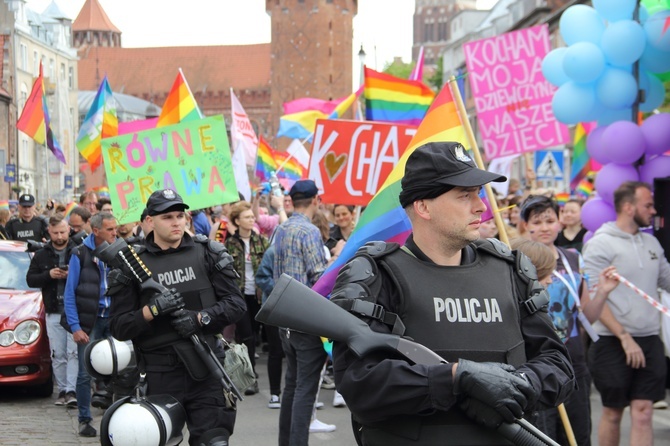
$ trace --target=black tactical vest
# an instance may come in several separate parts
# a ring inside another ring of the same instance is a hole
[[[379,260],[380,265],[386,268],[397,281],[403,297],[398,313],[406,328],[405,335],[434,351],[450,363],[462,358],[479,362],[489,361],[511,364],[517,367],[526,362],[523,337],[521,333],[519,304],[513,278],[513,271],[510,264],[481,250],[477,250],[477,257],[474,263],[455,267],[437,265],[421,261],[401,248]]]
[[[194,242],[194,246],[180,251],[173,255],[167,255],[157,256],[146,251],[139,252],[139,256],[147,267],[152,273],[152,278],[169,289],[175,288],[183,297],[186,309],[195,311],[210,307],[216,303],[214,290],[209,279],[209,273],[205,264],[206,248],[205,244]],[[153,336],[144,336],[135,340],[136,344],[143,350],[153,350],[167,345],[171,345],[184,339],[172,328],[170,317],[159,317],[152,322]],[[144,292],[139,301],[142,306],[147,304],[152,295]]]

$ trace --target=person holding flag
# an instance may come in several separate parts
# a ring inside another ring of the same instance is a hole
[[[524,255],[511,252],[507,246],[493,239],[479,241],[480,218],[486,208],[478,194],[481,187],[491,181],[504,181],[505,177],[478,169],[461,143],[433,141],[420,146],[408,156],[399,194],[400,204],[409,218],[412,232],[403,246],[389,242],[372,242],[365,245],[340,271],[331,296],[332,301],[362,318],[376,331],[409,337],[440,355],[447,362],[437,365],[412,364],[379,351],[358,359],[344,344],[336,342],[333,349],[335,381],[353,416],[354,431],[360,444],[373,445],[434,444],[452,438],[463,444],[508,444],[501,434],[491,429],[482,429],[478,423],[494,429],[538,408],[554,407],[566,399],[574,387],[574,373],[565,347],[553,330],[545,308],[548,301],[532,264]]]

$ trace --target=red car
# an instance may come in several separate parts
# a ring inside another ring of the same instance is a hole
[[[26,281],[26,275],[31,259],[31,254],[26,253],[26,243],[0,240],[0,387],[9,386],[25,386],[35,395],[44,397],[51,396],[53,389],[50,350],[46,329],[45,311],[40,290],[28,288]]]

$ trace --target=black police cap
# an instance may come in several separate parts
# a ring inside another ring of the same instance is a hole
[[[176,210],[184,210],[189,209],[189,206],[184,203],[180,195],[172,189],[164,189],[162,190],[158,190],[152,193],[146,204],[147,215],[152,216]]]

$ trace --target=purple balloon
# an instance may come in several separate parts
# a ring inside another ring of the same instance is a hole
[[[597,197],[589,200],[582,206],[581,217],[583,226],[589,231],[594,232],[602,225],[607,222],[616,220],[616,213],[612,205],[604,201],[602,198]]]
[[[669,150],[670,150],[670,113],[659,113],[651,116],[644,121],[641,128],[646,144],[646,155],[659,155]],[[588,147],[588,140],[587,142],[587,149]]]
[[[601,139],[601,143],[606,149],[607,156],[612,162],[620,164],[630,164],[640,159],[645,152],[646,142],[642,132],[638,125],[629,121],[618,121],[609,125],[603,133]]]
[[[606,146],[602,145],[602,136],[607,126],[599,126],[594,129],[588,134],[586,143],[587,151],[591,158],[600,164],[606,164],[612,161],[606,154],[607,150]]]
[[[594,232],[590,231],[588,231],[584,234],[583,239],[583,243],[585,244],[594,236]]]
[[[648,160],[645,156],[645,162],[639,169],[640,181],[643,181],[653,186],[653,182],[654,178],[662,178],[670,176],[670,156],[656,156]]]
[[[598,173],[595,180],[595,188],[602,199],[609,204],[613,204],[613,195],[615,190],[623,183],[627,181],[639,181],[639,175],[637,171],[633,166],[610,163],[603,166],[601,170]]]

